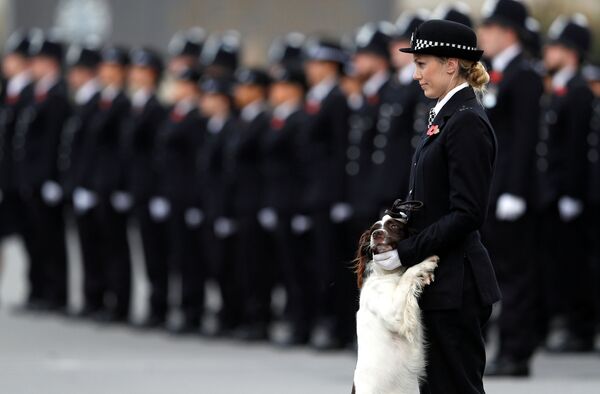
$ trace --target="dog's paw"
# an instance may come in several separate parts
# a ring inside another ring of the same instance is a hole
[[[435,278],[434,272],[437,267],[439,260],[439,256],[432,256],[420,263],[415,266],[416,270],[415,275],[422,287],[423,286],[429,285],[434,282]]]

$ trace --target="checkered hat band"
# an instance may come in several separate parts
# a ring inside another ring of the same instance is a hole
[[[413,41],[413,49],[418,50],[433,47],[447,47],[460,49],[472,51],[477,51],[477,48],[453,43],[449,43],[417,39]]]

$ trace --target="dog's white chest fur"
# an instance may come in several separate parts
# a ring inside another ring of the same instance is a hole
[[[425,362],[424,347],[424,337],[418,300],[424,286],[433,281],[433,271],[437,265],[437,259],[431,258],[408,269],[401,268],[391,273],[374,266],[372,272],[363,285],[360,296],[360,307],[357,315],[358,358],[354,378],[356,394],[399,394],[418,393],[418,380],[424,377]]]

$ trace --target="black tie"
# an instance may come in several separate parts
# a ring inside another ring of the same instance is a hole
[[[428,120],[428,124],[427,126],[429,129],[432,125],[436,114],[434,108],[431,108],[429,112]]]

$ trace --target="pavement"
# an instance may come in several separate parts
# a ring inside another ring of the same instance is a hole
[[[21,303],[26,292],[25,278],[26,268],[21,246],[17,240],[9,240],[3,247],[3,266],[0,270],[0,393],[5,394],[223,394],[243,393],[262,394],[329,393],[350,393],[355,356],[351,351],[319,353],[303,348],[281,349],[265,344],[246,344],[229,340],[210,340],[197,337],[174,337],[166,334],[142,332],[123,326],[104,326],[64,317],[15,313],[14,308]],[[600,394],[600,354],[569,356],[551,356],[540,352],[533,362],[533,377],[528,379],[495,379],[486,381],[487,394],[554,394]],[[142,279],[135,286],[134,308],[137,315],[143,314],[143,302],[147,289]],[[71,286],[80,286],[80,275],[77,268],[71,266]],[[75,305],[81,301],[75,291],[70,303]],[[71,246],[70,253],[73,261],[77,261],[77,253]]]

